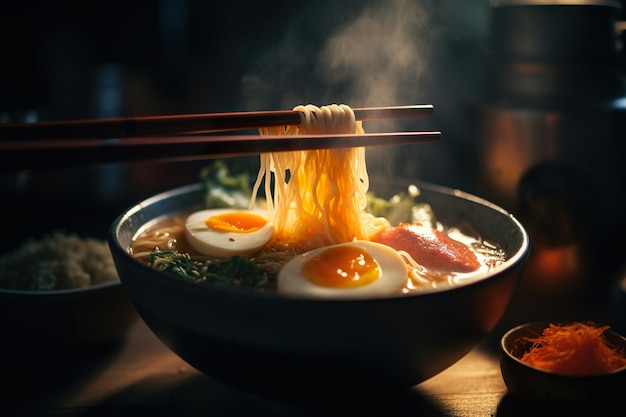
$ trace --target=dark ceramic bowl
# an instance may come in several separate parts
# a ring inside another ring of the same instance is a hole
[[[530,342],[526,343],[515,342],[521,338],[528,337],[535,338],[541,335],[543,330],[549,326],[550,322],[535,322],[517,326],[506,332],[501,339],[500,347],[502,376],[510,394],[522,403],[528,406],[562,410],[589,409],[598,412],[604,409],[614,409],[615,403],[622,402],[626,386],[626,367],[609,373],[588,376],[566,375],[553,372],[526,364],[520,360],[523,355],[530,347]],[[608,329],[605,334],[607,340],[611,345],[616,346],[626,353],[626,338]],[[623,413],[623,402],[619,407]]]
[[[51,356],[57,357],[67,354],[85,353],[92,350],[104,348],[121,341],[138,316],[136,311],[120,281],[111,281],[105,283],[74,289],[43,291],[35,291],[0,289],[0,316],[2,327],[0,334],[0,350],[22,355]]]
[[[271,399],[293,401],[304,401],[401,392],[445,370],[468,353],[493,329],[507,307],[529,251],[528,235],[513,215],[486,201],[459,191],[428,184],[416,183],[421,190],[420,200],[430,203],[440,221],[450,225],[468,221],[484,237],[501,244],[509,259],[491,272],[465,285],[408,296],[360,300],[299,300],[226,288],[200,287],[173,279],[142,264],[130,256],[128,250],[134,238],[145,224],[176,212],[203,208],[205,197],[201,184],[195,184],[162,193],[132,206],[117,218],[110,229],[109,240],[114,260],[121,280],[141,316],[154,333],[176,354],[203,373],[233,387]],[[392,184],[391,190],[397,192],[405,190],[401,184]]]

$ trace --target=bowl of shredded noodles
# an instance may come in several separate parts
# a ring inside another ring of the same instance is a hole
[[[502,376],[510,394],[522,402],[532,406],[548,407],[552,409],[588,409],[597,412],[613,407],[617,401],[621,401],[626,381],[626,338],[611,330],[610,326],[591,322],[574,321],[570,322],[553,322],[545,321],[525,324],[514,327],[503,335],[500,346]]]
[[[119,280],[106,240],[56,230],[36,238],[30,237],[21,242],[19,246],[0,256],[0,313],[3,329],[0,335],[3,350],[9,350],[13,353],[29,355],[34,354],[39,357],[81,352],[102,348],[120,341],[138,317]]]
[[[363,147],[260,154],[258,171],[231,173],[225,161],[216,161],[203,171],[200,182],[159,193],[126,209],[114,220],[109,233],[109,244],[120,279],[143,320],[162,342],[189,364],[214,379],[241,390],[270,399],[293,401],[340,400],[401,392],[441,372],[465,356],[495,327],[507,308],[529,251],[528,235],[516,218],[504,209],[469,193],[415,180],[392,179],[369,183]],[[300,131],[279,128],[271,134],[319,133],[323,126],[340,126],[340,132],[363,132],[349,107],[333,105],[323,111],[313,106],[304,106]]]

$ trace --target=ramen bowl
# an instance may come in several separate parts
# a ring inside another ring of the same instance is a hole
[[[299,299],[238,289],[189,284],[150,268],[128,254],[134,238],[147,226],[172,214],[205,208],[205,192],[201,184],[193,184],[156,195],[129,208],[117,217],[110,229],[109,240],[115,264],[122,282],[143,320],[161,341],[187,363],[214,379],[243,391],[269,399],[292,402],[302,402],[386,395],[402,392],[448,368],[468,353],[493,329],[507,308],[529,251],[527,232],[510,213],[482,199],[460,191],[430,184],[415,182],[421,192],[419,199],[430,204],[440,221],[446,224],[469,223],[485,238],[499,243],[507,255],[507,260],[489,272],[466,284],[409,295],[363,299]],[[403,190],[403,184],[392,184],[386,189]]]
[[[538,321],[517,326],[509,330],[502,336],[500,346],[500,360],[502,376],[510,394],[522,405],[531,408],[566,410],[588,410],[590,415],[604,415],[603,410],[615,410],[615,405],[624,411],[621,404],[623,391],[626,384],[626,367],[607,372],[601,372],[585,375],[574,375],[547,369],[531,365],[521,359],[524,353],[528,352],[533,343],[524,338],[537,339],[551,322]],[[610,329],[602,333],[608,344],[618,351],[626,352],[626,338]]]

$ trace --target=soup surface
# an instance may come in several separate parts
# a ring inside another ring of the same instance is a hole
[[[401,284],[381,293],[375,293],[369,296],[383,296],[409,294],[418,291],[455,285],[474,278],[490,270],[506,260],[506,253],[495,243],[486,241],[468,225],[447,226],[438,222],[427,203],[415,203],[410,193],[402,193],[385,202],[370,194],[371,207],[382,205],[391,218],[412,216],[411,220],[398,222],[405,227],[390,226],[385,241],[383,233],[375,235],[369,242],[389,247],[397,255],[391,255],[389,251],[378,252],[374,262],[379,264],[390,257],[403,259]],[[313,251],[304,246],[292,245],[270,240],[259,249],[249,254],[231,253],[219,256],[209,255],[198,250],[190,241],[188,219],[195,213],[183,212],[166,218],[143,231],[136,237],[130,250],[134,257],[177,278],[198,284],[209,283],[213,284],[244,287],[264,292],[279,292],[279,274],[288,262]],[[317,259],[318,263],[331,266],[322,275],[335,275],[336,266],[341,266],[358,258],[372,249],[366,248],[355,254],[336,255]],[[350,297],[351,289],[326,283],[318,286],[331,288],[339,296]],[[287,281],[302,281],[302,265],[296,270],[290,268],[291,277],[283,277]],[[248,213],[247,209],[232,208],[225,211],[233,213]],[[407,225],[415,226],[413,233],[406,232]],[[384,269],[380,281],[388,278]],[[333,247],[338,245],[320,246],[320,248]],[[304,282],[308,283],[310,279],[305,278]],[[393,243],[396,237],[399,243]],[[395,244],[398,249],[391,248]]]

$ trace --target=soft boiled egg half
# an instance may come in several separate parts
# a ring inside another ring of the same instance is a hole
[[[206,255],[221,257],[240,255],[244,256],[252,254],[264,247],[272,237],[274,228],[265,211],[261,210],[213,209],[207,209],[191,213],[186,220],[186,236],[191,246],[196,250]]]
[[[287,296],[317,298],[368,298],[401,294],[408,277],[407,266],[405,262],[398,252],[388,246],[378,243],[367,241],[354,241],[315,249],[292,258],[280,271],[278,277],[278,293]]]

